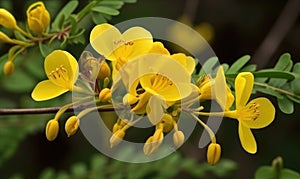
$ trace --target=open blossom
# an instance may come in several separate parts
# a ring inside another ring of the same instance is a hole
[[[37,34],[41,34],[41,33],[45,32],[48,27],[50,23],[50,15],[45,6],[43,2],[39,1],[39,2],[34,3],[31,5],[29,7],[26,12],[27,16],[27,20],[29,28],[31,31]]]
[[[54,98],[68,91],[72,90],[74,84],[77,79],[78,75],[78,64],[75,58],[69,53],[65,51],[59,50],[55,50],[46,57],[44,64],[45,71],[49,79],[41,82],[37,84],[32,93],[32,98],[37,101],[42,101]]]
[[[243,72],[237,75],[235,80],[236,102],[236,110],[232,111],[225,111],[224,116],[237,119],[239,123],[238,130],[240,139],[242,146],[247,152],[252,153],[256,153],[257,149],[257,145],[254,137],[250,129],[258,129],[263,128],[267,126],[274,120],[275,114],[275,109],[272,103],[266,98],[262,97],[256,98],[248,102],[251,94],[254,82],[254,78],[252,73],[248,72]]]

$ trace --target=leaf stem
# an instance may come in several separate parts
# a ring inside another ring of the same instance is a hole
[[[295,94],[295,93],[289,91],[283,90],[283,89],[272,86],[269,85],[265,83],[255,82],[254,81],[254,85],[261,87],[263,87],[269,89],[270,89],[279,93],[289,96],[294,97],[298,99],[300,99],[300,96]]]

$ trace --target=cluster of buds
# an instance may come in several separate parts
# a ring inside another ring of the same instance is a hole
[[[30,31],[26,30],[26,31],[21,28],[17,24],[15,17],[8,11],[6,9],[0,8],[0,25],[7,29],[10,29],[18,33],[23,36],[25,40],[11,38],[4,33],[0,31],[0,44],[3,43],[13,44],[14,45],[9,51],[8,60],[4,66],[4,74],[8,76],[14,72],[14,65],[13,61],[15,60],[16,56],[22,52],[28,47],[35,45],[35,41],[37,37],[34,36],[30,33],[33,32],[36,36],[40,36],[45,33],[50,24],[50,15],[45,6],[43,2],[36,2],[29,6],[26,12],[27,16],[27,24]]]

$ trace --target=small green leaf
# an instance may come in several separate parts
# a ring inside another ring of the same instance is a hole
[[[40,174],[39,179],[51,179],[55,178],[55,173],[54,169],[50,168],[46,168],[48,169],[42,170],[44,171]]]
[[[299,78],[295,78],[291,83],[291,87],[294,93],[300,95],[300,80]],[[300,63],[296,63],[294,66],[293,71],[293,73],[300,74]]]
[[[223,67],[224,71],[225,75],[228,69],[229,69],[229,65],[225,63],[224,62],[221,66]]]
[[[200,76],[205,74],[209,74],[213,71],[213,67],[217,64],[218,60],[218,57],[212,57],[210,58],[206,61],[204,63],[202,66],[202,67],[199,73]]]
[[[77,22],[75,16],[71,15],[70,18],[71,24],[71,28],[69,32],[70,37],[71,36],[76,33],[78,29],[77,28]]]
[[[102,14],[103,13],[93,12],[91,14],[93,22],[96,24],[99,24],[107,22],[107,21]]]
[[[300,97],[296,98],[298,97],[288,96],[287,96],[289,99],[295,102],[300,104]]]
[[[106,158],[102,156],[98,155],[95,155],[91,160],[91,169],[96,171],[99,170],[104,166],[105,166],[106,162]]]
[[[250,64],[252,65],[248,65],[241,69],[240,71],[243,72],[252,72],[256,71],[257,65],[255,64]]]
[[[68,2],[60,11],[56,17],[53,23],[52,24],[52,28],[56,30],[58,30],[61,28],[61,24],[62,18],[64,22],[64,19],[68,19],[69,17],[74,11],[77,8],[78,4],[78,0],[72,0]]]
[[[123,0],[123,2],[128,3],[136,3],[138,1],[136,0]]]
[[[291,57],[289,53],[284,53],[286,54],[282,54],[279,59],[274,68],[276,70],[286,71],[290,71],[292,69],[293,63],[291,59]]]
[[[257,78],[265,77],[272,78],[280,78],[284,79],[291,80],[295,79],[295,75],[294,74],[290,72],[286,72],[272,69],[263,69],[265,70],[256,71],[258,72],[253,72],[253,73],[256,79]]]
[[[292,170],[288,169],[283,169],[280,176],[280,179],[298,179],[300,178],[300,174]]]
[[[238,73],[239,71],[250,59],[251,58],[250,55],[244,55],[244,56],[240,58],[235,62],[234,62],[228,70],[227,73],[231,74]]]
[[[117,10],[110,7],[102,6],[98,6],[93,8],[92,7],[92,11],[93,11],[101,13],[111,15],[115,15],[113,16],[119,15],[120,12]]]
[[[254,88],[255,90],[260,92],[263,93],[273,96],[277,97],[275,98],[283,99],[284,97],[284,96],[273,90],[268,88],[258,87],[260,86],[255,86]]]
[[[14,34],[17,40],[26,41],[28,40],[18,31],[14,31]]]
[[[105,1],[101,1],[99,4],[99,5],[104,6],[109,6],[115,9],[120,9],[124,4],[124,2],[120,1],[113,1],[103,0]]]
[[[286,97],[284,98],[277,98],[278,105],[280,109],[283,113],[289,114],[293,113],[294,109],[294,103]]]
[[[256,170],[254,179],[273,179],[275,178],[272,167],[268,166],[263,166],[261,167]]]

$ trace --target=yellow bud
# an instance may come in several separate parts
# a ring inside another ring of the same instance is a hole
[[[79,127],[79,120],[76,116],[72,116],[66,121],[65,126],[65,132],[67,133],[68,137],[69,137],[75,134]]]
[[[125,135],[125,131],[121,129],[118,130],[114,133],[113,134],[111,138],[110,139],[110,146],[111,148],[117,145],[121,142]]]
[[[211,143],[208,148],[207,153],[207,162],[212,165],[214,165],[219,161],[221,154],[221,146],[219,144],[215,143]]]
[[[163,132],[168,133],[166,132],[170,132],[173,128],[173,117],[169,114],[164,114],[162,118],[163,128]]]
[[[98,74],[97,79],[103,80],[107,77],[110,77],[111,73],[111,70],[109,66],[105,60],[104,59],[100,65],[99,71]]]
[[[12,61],[7,61],[4,66],[3,71],[6,76],[10,76],[14,71],[14,65]]]
[[[174,131],[173,137],[173,141],[176,147],[178,148],[184,143],[185,137],[182,131],[176,131],[175,133]]]
[[[48,121],[47,125],[46,126],[46,136],[49,141],[53,141],[57,136],[59,131],[59,124],[57,120],[51,119],[53,120]]]
[[[31,31],[37,34],[41,34],[41,33],[45,32],[48,27],[50,23],[50,15],[46,8],[45,7],[43,2],[39,1],[39,2],[34,3],[31,5],[29,7],[26,12],[28,25]]]
[[[111,99],[111,89],[107,88],[103,88],[105,89],[102,89],[99,95],[99,98],[100,102],[109,102]]]
[[[163,140],[164,136],[163,137],[163,133],[161,129],[159,129],[155,131],[154,135],[148,138],[144,145],[143,152],[144,150],[145,155],[149,156],[153,154],[153,153],[157,151],[157,150],[161,144]]]
[[[129,93],[127,93],[123,98],[123,104],[126,105],[130,105],[135,104],[138,100],[138,98],[133,95]]]
[[[10,29],[14,29],[17,28],[16,20],[15,19],[13,15],[5,9],[1,8],[0,9],[0,25],[1,25],[6,28]]]
[[[3,43],[13,43],[13,40],[8,37],[7,35],[0,31],[0,44]]]

